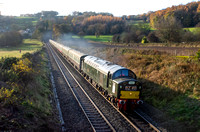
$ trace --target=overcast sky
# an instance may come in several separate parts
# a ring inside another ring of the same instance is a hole
[[[154,11],[164,9],[173,5],[186,4],[190,2],[197,1],[199,0],[97,0],[45,0],[0,0],[0,10],[2,15],[7,15],[18,16],[21,14],[32,14],[37,13],[43,11],[56,11],[61,15],[68,15],[72,13],[74,11],[78,11],[82,12],[87,11],[102,12],[106,12],[111,13],[115,16],[130,15],[134,15],[146,13],[149,11]]]

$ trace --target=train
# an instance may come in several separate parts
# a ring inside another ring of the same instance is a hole
[[[49,43],[61,53],[85,78],[96,88],[114,105],[121,111],[130,111],[134,110],[138,106],[144,102],[141,99],[142,84],[137,80],[137,78],[136,74],[132,71],[126,68],[108,61],[99,58],[94,56],[88,55],[76,50],[66,46],[53,40],[49,40]]]

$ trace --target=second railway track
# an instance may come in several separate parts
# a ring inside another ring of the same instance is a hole
[[[79,105],[83,111],[86,117],[90,123],[94,131],[115,131],[115,130],[112,126],[107,120],[95,104],[92,100],[87,94],[78,82],[74,77],[67,67],[64,64],[60,58],[54,54],[51,47],[49,45],[49,48],[61,72],[67,84],[70,88]],[[60,61],[59,61],[55,58],[57,57]],[[63,72],[66,71],[68,72]]]
[[[71,89],[81,108],[86,116],[92,127],[94,131],[160,131],[157,129],[151,123],[150,126],[148,122],[147,124],[142,123],[138,123],[144,125],[139,126],[134,123],[131,122],[133,117],[132,115],[128,118],[127,118],[113,106],[110,102],[104,101],[106,99],[102,99],[103,96],[95,95],[99,93],[95,92],[94,88],[91,89],[89,85],[84,83],[82,88],[82,86],[77,82],[81,82],[85,79],[78,77],[74,77],[70,72],[71,70],[75,72],[78,72],[74,70],[73,70],[71,66],[64,66],[66,65],[70,65],[62,58],[58,58],[62,56],[55,53],[54,54],[53,48],[51,48],[49,44],[47,44],[49,49],[54,57],[53,57],[55,60],[65,79],[67,84],[68,84]],[[146,128],[149,127],[151,128]]]

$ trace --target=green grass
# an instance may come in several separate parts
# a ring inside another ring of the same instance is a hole
[[[194,58],[196,56],[175,56],[178,58]]]
[[[23,54],[28,53],[26,52],[32,53],[36,51],[41,49],[43,44],[40,41],[32,39],[25,39],[21,45],[14,47],[8,47],[0,48],[0,57],[16,57],[20,58]],[[20,54],[20,50],[21,48],[21,52]]]
[[[83,37],[85,39],[90,41],[101,42],[111,42],[112,41],[112,37],[114,36],[110,35],[101,35],[98,37],[97,37],[94,35],[87,35]],[[77,39],[81,37],[77,36],[72,36],[72,38],[76,38]]]
[[[189,31],[195,34],[200,31],[200,28],[198,27],[193,27],[189,28],[184,28],[184,29]]]
[[[15,18],[19,19],[35,19],[35,17],[28,17],[27,17],[20,16]]]
[[[194,27],[190,28],[183,28],[191,32],[194,32],[196,28],[197,27]]]
[[[38,21],[32,21],[32,23],[35,27],[36,26]]]
[[[98,42],[111,42],[112,41],[112,37],[114,36],[110,35],[102,35],[98,37],[97,37],[93,35],[87,35],[89,36],[84,36],[84,40],[85,39]]]

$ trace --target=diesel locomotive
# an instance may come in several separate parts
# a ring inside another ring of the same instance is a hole
[[[141,83],[137,80],[135,73],[128,69],[119,65],[114,64],[108,61],[92,56],[82,53],[76,50],[72,49],[52,40],[49,40],[50,43],[80,72],[91,84],[101,91],[102,94],[116,106],[120,110],[125,111],[129,111],[134,109],[138,105],[144,103],[140,99],[142,87]]]

